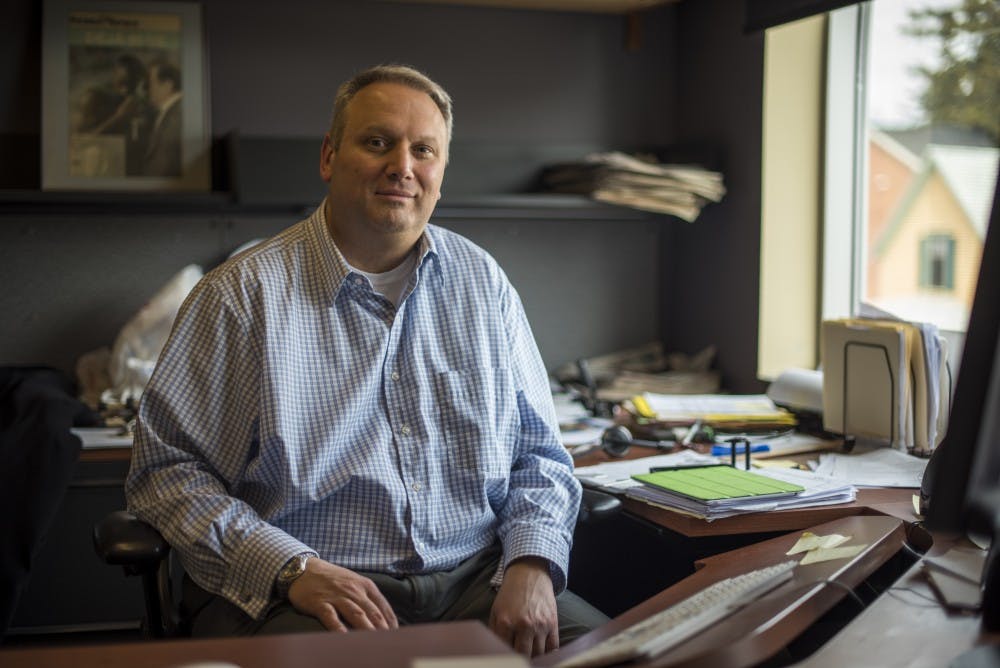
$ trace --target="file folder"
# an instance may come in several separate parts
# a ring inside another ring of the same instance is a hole
[[[895,447],[929,455],[943,434],[939,420],[951,392],[941,389],[941,379],[947,365],[945,345],[933,326],[899,321],[859,319],[826,320],[822,325],[823,395],[823,417],[825,430],[847,436],[860,436],[887,441]]]
[[[822,329],[822,355],[824,375],[823,398],[824,428],[834,433],[888,440],[892,445],[902,448],[906,446],[906,438],[910,383],[906,334],[901,324],[848,320],[824,321]]]
[[[772,499],[794,496],[804,491],[804,487],[762,475],[724,465],[710,465],[708,466],[682,467],[642,474],[633,475],[632,478],[646,485],[670,494],[674,494],[712,506],[746,500],[747,498]]]

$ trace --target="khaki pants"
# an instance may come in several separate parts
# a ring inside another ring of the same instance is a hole
[[[359,572],[374,582],[393,608],[401,625],[433,622],[478,619],[486,625],[496,592],[490,587],[490,580],[496,570],[500,556],[499,546],[486,550],[466,560],[450,571],[423,575],[393,576],[379,573]],[[210,594],[185,576],[183,598],[185,609],[192,611],[192,635],[199,637],[273,634],[324,630],[318,620],[298,612],[287,602],[274,606],[261,620],[255,620],[224,598]],[[608,617],[571,592],[565,591],[556,598],[559,617],[560,644],[564,644],[605,623]]]

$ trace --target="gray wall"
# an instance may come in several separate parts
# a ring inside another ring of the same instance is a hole
[[[234,131],[248,136],[319,137],[326,128],[334,86],[358,68],[377,62],[404,61],[427,70],[449,89],[456,101],[455,141],[465,145],[666,145],[675,141],[675,7],[664,7],[642,15],[642,47],[635,52],[624,49],[624,17],[616,16],[367,2],[211,0],[203,3],[210,64],[212,132],[217,138]],[[80,353],[111,343],[120,326],[171,276],[188,262],[211,266],[242,241],[275,232],[298,219],[296,214],[223,213],[126,213],[111,202],[105,211],[85,213],[50,206],[50,198],[29,209],[12,205],[2,188],[37,188],[37,159],[40,1],[8,0],[0,33],[0,148],[14,146],[0,157],[0,307],[0,364],[39,363],[70,370]],[[627,215],[621,220],[442,220],[487,248],[501,261],[523,298],[547,365],[552,368],[576,357],[604,352],[661,337],[666,231],[684,224],[672,219],[639,220]]]
[[[742,34],[743,3],[732,0],[686,0],[677,7],[677,101],[674,114],[676,136],[687,141],[719,148],[721,167],[725,175],[727,194],[720,204],[707,207],[694,225],[671,225],[664,236],[664,253],[669,255],[664,283],[663,328],[667,349],[694,351],[713,341],[719,348],[717,363],[722,372],[724,386],[736,392],[759,392],[764,386],[756,378],[759,289],[762,91],[763,87],[763,33]]]

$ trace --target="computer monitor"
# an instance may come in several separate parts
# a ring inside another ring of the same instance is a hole
[[[1000,503],[1000,213],[1000,178],[995,187],[977,284],[946,434],[928,463],[921,488],[921,501],[926,527],[933,531],[957,534],[976,532],[990,535],[993,539],[983,575],[983,625],[988,630],[1000,630]]]

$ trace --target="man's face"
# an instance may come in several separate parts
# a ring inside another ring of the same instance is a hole
[[[384,82],[369,85],[358,92],[347,107],[346,123],[340,146],[335,150],[329,134],[323,141],[320,175],[328,184],[328,214],[331,222],[372,238],[388,234],[411,233],[414,241],[422,232],[439,198],[448,149],[445,121],[439,109],[427,94],[404,85]]]
[[[122,95],[127,95],[131,92],[129,86],[129,75],[127,70],[122,65],[115,65],[113,69],[112,84],[117,92]]]
[[[159,79],[159,69],[155,64],[149,68],[149,79],[148,84],[149,98],[153,105],[160,109],[173,92],[173,85],[169,79],[161,82]]]

